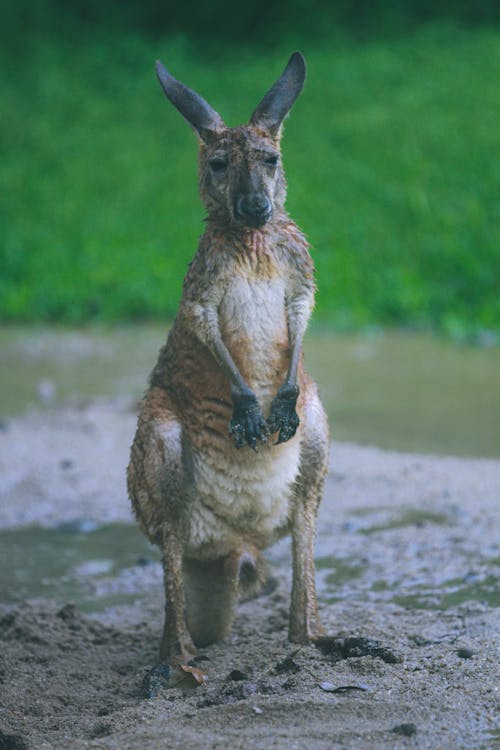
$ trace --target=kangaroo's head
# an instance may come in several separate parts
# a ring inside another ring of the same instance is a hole
[[[280,153],[280,139],[282,123],[302,89],[305,78],[305,60],[299,52],[294,52],[281,76],[266,94],[252,115],[248,125],[232,128],[227,128],[219,115],[204,99],[171,76],[159,61],[156,65],[158,77],[165,94],[196,132],[200,142],[200,193],[210,216],[248,227],[262,227],[284,206],[286,187]]]

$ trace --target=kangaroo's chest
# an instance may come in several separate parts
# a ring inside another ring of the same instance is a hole
[[[266,403],[276,383],[284,376],[288,363],[289,352],[288,333],[285,305],[285,285],[282,278],[260,278],[256,277],[244,278],[235,276],[227,285],[219,310],[219,323],[223,340],[244,377]]]
[[[245,278],[236,276],[228,282],[219,310],[219,316],[221,329],[225,338],[229,340],[243,338],[251,339],[254,345],[260,346],[262,342],[282,338],[286,333],[285,296],[285,285],[282,278]]]

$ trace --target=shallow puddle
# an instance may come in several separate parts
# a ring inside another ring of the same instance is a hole
[[[446,610],[469,601],[474,601],[486,604],[492,607],[500,607],[500,592],[499,579],[493,576],[487,576],[480,582],[467,585],[462,581],[458,582],[453,580],[443,582],[439,590],[428,590],[424,589],[411,594],[393,596],[391,600],[395,603],[410,609],[431,609]]]
[[[489,728],[483,732],[484,744],[479,744],[478,750],[493,750],[493,748],[500,748],[500,727],[496,728]]]
[[[316,568],[318,579],[318,586],[320,590],[324,588],[328,589],[332,587],[339,588],[360,577],[363,573],[366,566],[359,561],[347,559],[337,558],[330,556],[316,558]]]
[[[6,603],[39,597],[53,599],[62,603],[73,601],[83,612],[99,611],[113,605],[130,603],[162,587],[162,574],[159,551],[147,542],[137,526],[130,524],[112,524],[101,526],[83,520],[49,529],[36,526],[0,531],[0,588],[2,601]],[[391,602],[410,609],[448,609],[467,601],[483,602],[492,607],[500,607],[500,591],[497,578],[491,573],[473,579],[444,579],[434,584],[422,582],[422,571],[413,584],[389,581],[377,577],[377,571],[368,558],[323,555],[316,558],[318,593],[322,603],[358,599]],[[289,553],[283,547],[281,556],[271,555],[271,564],[276,568],[290,565]],[[403,525],[400,520],[375,529],[400,529]],[[405,518],[409,524],[422,519],[409,511]],[[430,519],[425,515],[425,522],[445,523],[445,518]]]
[[[365,507],[361,506],[350,511],[348,520],[341,522],[341,533],[319,534],[316,547],[323,553],[316,558],[316,565],[319,597],[325,603],[360,600],[373,603],[393,603],[408,609],[446,610],[468,602],[477,602],[493,607],[500,607],[500,561],[496,553],[497,545],[485,543],[479,555],[468,546],[463,527],[464,519],[456,514],[456,508],[450,506],[448,512],[439,512],[428,509],[415,508]],[[336,544],[337,555],[323,554],[332,544]]]
[[[159,552],[150,545],[137,527],[129,524],[116,524],[101,526],[89,522],[81,521],[50,529],[34,526],[0,532],[0,588],[2,601],[7,603],[35,597],[44,597],[64,602],[73,601],[84,611],[93,611],[115,604],[132,602],[143,594],[141,569],[150,567],[159,561]],[[124,571],[128,574],[125,580]]]
[[[437,586],[416,586],[400,587],[383,580],[371,581],[367,567],[359,566],[347,566],[351,573],[349,578],[345,575],[346,566],[341,563],[336,565],[331,573],[324,575],[324,571],[318,571],[318,589],[320,600],[326,603],[331,603],[336,601],[362,599],[372,602],[391,602],[407,609],[444,610],[456,607],[466,602],[477,602],[493,607],[500,607],[500,594],[499,579],[490,575],[473,584],[453,579],[441,581]]]
[[[415,526],[416,527],[422,527],[429,523],[441,525],[450,525],[451,522],[449,517],[442,513],[435,512],[416,509],[410,509],[390,519],[384,523],[376,523],[373,525],[359,528],[359,532],[367,535],[389,530]]]

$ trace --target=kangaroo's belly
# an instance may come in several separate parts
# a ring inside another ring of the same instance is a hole
[[[186,552],[188,556],[199,558],[219,557],[228,553],[244,542],[250,542],[263,549],[285,533],[288,523],[294,483],[299,470],[300,437],[296,435],[294,439],[280,446],[262,446],[257,454],[247,448],[239,450],[232,447],[227,451],[208,452],[191,451],[191,479],[188,491],[190,534]]]

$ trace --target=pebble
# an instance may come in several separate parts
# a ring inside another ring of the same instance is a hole
[[[232,681],[242,681],[248,679],[248,676],[243,672],[237,669],[233,669],[229,674],[228,673],[227,680]]]
[[[417,732],[417,726],[413,723],[403,723],[392,727],[391,732],[404,736],[414,736]]]
[[[142,697],[151,699],[155,697],[162,688],[169,687],[170,677],[171,671],[168,665],[164,664],[159,664],[152,668],[145,676],[142,682],[141,691]]]

